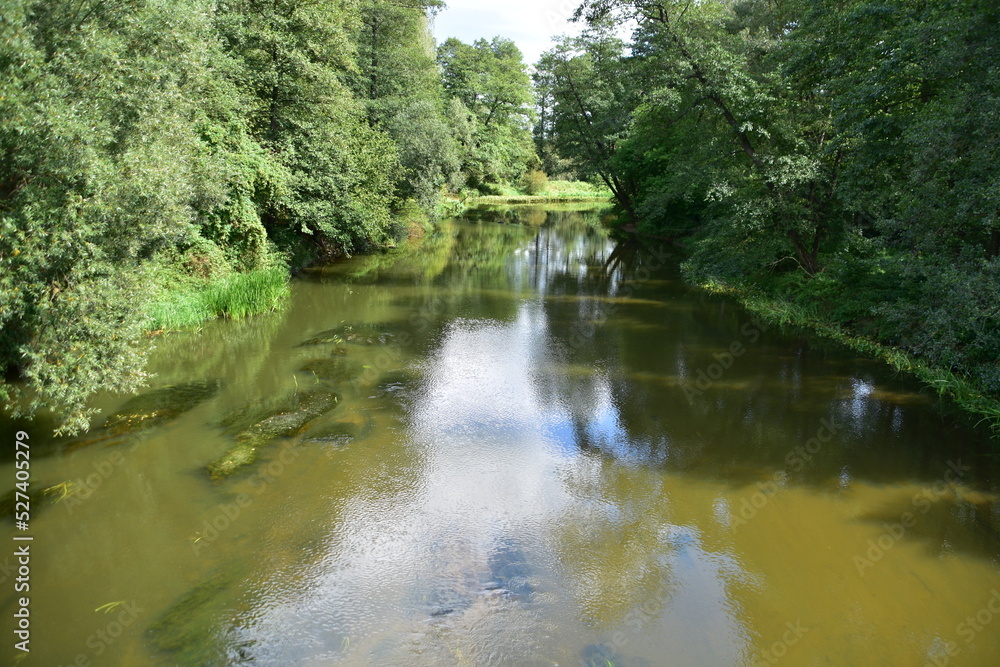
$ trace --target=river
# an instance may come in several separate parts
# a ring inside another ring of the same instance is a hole
[[[30,579],[31,652],[23,665],[808,665],[996,665],[1000,656],[1000,491],[987,437],[913,381],[829,341],[760,324],[730,300],[685,288],[673,250],[616,247],[600,226],[601,211],[562,207],[476,212],[414,242],[412,249],[347,260],[305,273],[284,312],[157,338],[147,403],[101,395],[93,404],[118,417],[83,440],[47,440],[44,421],[31,426],[33,484],[52,489],[32,505]],[[18,608],[12,545],[2,570],[5,628]],[[0,543],[13,545],[14,524],[4,521]],[[0,479],[14,481],[14,461],[7,458]],[[8,632],[3,654],[16,655]]]

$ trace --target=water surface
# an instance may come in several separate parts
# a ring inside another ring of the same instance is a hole
[[[600,226],[600,211],[547,210],[487,211],[445,224],[404,252],[351,259],[303,276],[284,314],[222,323],[156,341],[154,388],[181,385],[204,394],[140,432],[92,442],[47,442],[42,424],[32,425],[35,486],[69,483],[70,495],[32,512],[32,650],[27,665],[757,665],[995,665],[1000,654],[1000,575],[997,483],[986,439],[914,383],[877,363],[798,332],[767,329],[730,301],[684,288],[674,255],[615,246]],[[284,410],[295,432],[259,443],[258,462],[225,479],[211,480],[205,469],[270,416]],[[299,419],[294,411],[316,396],[330,397],[330,406]],[[9,620],[16,605],[8,569],[2,611]],[[128,396],[97,399],[107,415],[121,409]],[[0,478],[14,482],[13,462],[5,462]],[[1,537],[10,545],[14,527],[5,521]]]

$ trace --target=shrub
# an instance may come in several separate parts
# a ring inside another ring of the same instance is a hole
[[[530,170],[525,175],[522,184],[527,195],[539,195],[544,193],[548,186],[548,178],[544,171],[537,170]]]

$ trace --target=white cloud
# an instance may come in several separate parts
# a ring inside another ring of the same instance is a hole
[[[527,64],[535,63],[542,52],[552,47],[552,36],[564,34],[577,34],[582,26],[569,22],[573,12],[579,4],[579,0],[509,0],[486,2],[474,0],[446,0],[448,6],[434,19],[434,34],[439,44],[449,37],[456,37],[469,44],[479,38],[490,39],[499,35],[513,40],[521,50]]]

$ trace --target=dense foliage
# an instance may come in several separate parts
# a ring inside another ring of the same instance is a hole
[[[548,176],[588,179],[609,189],[636,230],[687,246],[686,275],[698,284],[720,284],[777,298],[820,321],[843,325],[851,333],[903,349],[972,383],[982,394],[1000,395],[1000,82],[1000,7],[981,0],[935,3],[916,0],[586,0],[576,14],[588,27],[544,54],[531,77],[510,39],[432,42],[427,25],[441,0],[0,0],[0,360],[7,378],[0,392],[15,414],[57,409],[67,432],[87,427],[86,399],[96,390],[131,391],[144,381],[144,332],[220,315],[236,317],[280,305],[282,275],[312,260],[390,245],[407,232],[406,223],[436,214],[445,194],[471,189],[488,194],[549,191]]]
[[[535,136],[546,164],[562,160],[611,187],[626,217],[648,234],[670,237],[690,248],[686,274],[700,284],[716,283],[767,294],[792,303],[813,318],[843,325],[855,334],[905,349],[939,368],[951,370],[986,394],[1000,395],[1000,190],[1000,5],[976,0],[942,3],[907,0],[705,0],[587,0],[576,13],[590,28],[579,38],[565,39],[541,58],[535,75],[543,111]],[[623,26],[632,38],[622,43]]]
[[[51,408],[63,416],[61,430],[72,433],[87,427],[86,399],[96,390],[131,391],[144,382],[145,332],[217,315],[237,317],[279,305],[282,274],[314,259],[390,245],[407,232],[398,214],[412,208],[433,213],[444,191],[471,183],[520,181],[535,156],[528,129],[531,89],[519,52],[504,40],[470,48],[483,55],[460,71],[483,74],[478,82],[494,113],[485,115],[481,102],[466,103],[441,75],[427,20],[440,1],[362,0],[0,0],[0,362],[6,377],[0,396],[15,415]]]
[[[520,179],[528,169],[538,166],[531,131],[534,112],[531,82],[520,52],[511,40],[496,37],[490,42],[478,40],[471,46],[451,37],[438,48],[438,58],[449,103],[448,111],[459,147],[459,154],[467,185],[478,188],[483,185],[508,183]]]
[[[365,105],[370,126],[386,131],[395,141],[405,176],[398,183],[398,197],[403,200],[411,200],[426,213],[433,214],[443,189],[456,184],[460,167],[457,146],[446,113],[447,103],[436,61],[435,45],[428,30],[428,14],[442,5],[440,1],[401,3],[377,0],[361,3],[361,22],[355,27],[358,67],[350,78],[352,90]]]

